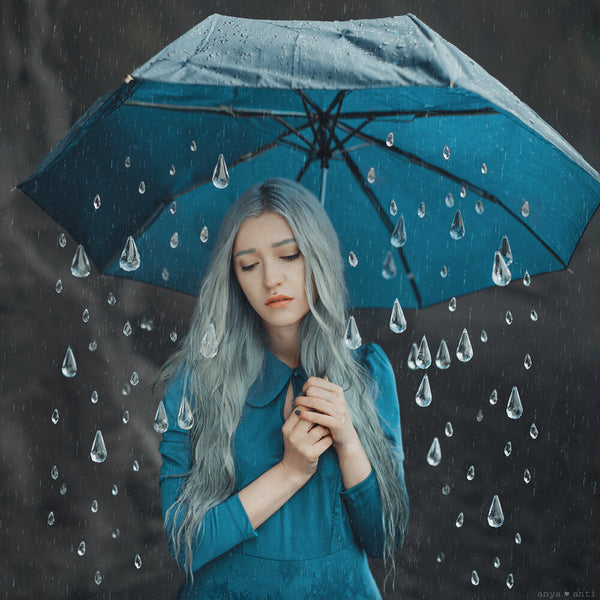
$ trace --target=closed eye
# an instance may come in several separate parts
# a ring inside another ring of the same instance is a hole
[[[259,263],[253,263],[253,264],[245,266],[241,266],[241,270],[244,271],[250,271]]]
[[[291,261],[298,259],[300,257],[301,253],[299,250],[296,254],[284,256],[280,257],[284,260]]]

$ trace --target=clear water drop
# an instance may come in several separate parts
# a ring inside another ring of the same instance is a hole
[[[436,466],[440,464],[441,460],[441,449],[439,439],[435,436],[427,454],[427,462],[432,466]]]
[[[453,427],[450,421],[448,421],[445,426],[445,435],[448,437],[452,437],[454,432],[453,431]]]
[[[474,465],[472,465],[468,468],[467,472],[466,477],[468,481],[472,481],[474,479],[475,475],[475,469]]]
[[[376,175],[374,167],[370,167],[368,170],[367,175],[367,180],[369,184],[373,184],[374,183],[376,179]]]
[[[512,451],[512,443],[509,441],[508,441],[505,446],[503,451],[505,456],[508,458],[511,455]]]
[[[504,260],[506,265],[509,266],[513,261],[513,257],[512,252],[509,241],[506,235],[502,239],[500,248],[500,252]]]
[[[397,248],[404,246],[407,238],[406,234],[405,223],[402,213],[392,233],[390,241],[392,245]]]
[[[489,400],[489,401],[491,405],[495,405],[497,403],[498,399],[498,393],[496,389],[493,389],[490,395]]]
[[[442,494],[445,496],[449,495],[451,491],[450,485],[446,484],[442,487]]]
[[[209,234],[207,226],[203,226],[203,227],[200,234],[200,239],[202,243],[206,243],[208,240]]]
[[[494,568],[498,569],[500,567],[501,561],[500,563],[500,559],[497,555],[494,559],[493,564]]]
[[[115,528],[111,533],[111,537],[114,539],[116,539],[120,537],[120,530],[119,528]]]
[[[134,565],[136,569],[140,569],[142,566],[142,560],[140,555],[138,554],[136,554],[134,560]]]
[[[146,184],[144,181],[140,181],[138,188],[138,192],[142,195],[145,194],[146,190]]]
[[[93,339],[89,342],[88,349],[90,352],[94,352],[97,350],[98,346],[97,340]]]
[[[90,508],[92,513],[97,513],[99,508],[98,500],[94,499],[91,504]]]
[[[64,233],[60,233],[58,237],[58,245],[62,248],[64,248],[66,245],[67,241],[66,237]]]
[[[95,573],[94,578],[94,582],[97,584],[95,585],[99,585],[102,583],[103,579],[101,572],[98,569]]]
[[[524,276],[523,277],[523,285],[527,287],[529,287],[531,284],[531,279],[530,275],[526,269]]]
[[[196,152],[197,150],[197,144],[195,140],[192,140],[190,143],[190,149],[192,152]]]
[[[444,145],[442,152],[443,157],[445,160],[449,160],[451,155],[451,153],[450,149],[448,145]]]
[[[173,176],[176,174],[176,169],[175,165],[171,165],[169,169],[169,173],[172,177]]]
[[[466,188],[465,187],[461,187],[459,194],[461,198],[465,198],[467,194]]]
[[[130,156],[127,156],[124,161],[124,164],[126,168],[130,168],[131,166],[131,160]]]
[[[429,380],[427,374],[425,374],[420,384],[415,396],[415,400],[416,404],[422,407],[426,407],[429,406],[432,400],[432,395]]]
[[[492,271],[492,280],[496,286],[506,286],[511,281],[512,275],[501,254],[500,251],[495,251],[493,268]]]
[[[464,513],[462,512],[460,512],[457,517],[455,521],[455,525],[457,528],[461,528],[463,526],[464,522]]]
[[[445,197],[445,203],[448,208],[452,208],[454,205],[455,201],[452,193],[447,193],[447,195]]]
[[[481,166],[481,173],[485,175],[486,174],[488,173],[488,168],[486,163],[484,161]]]
[[[117,300],[115,296],[112,292],[109,292],[107,299],[107,301],[108,305],[113,306],[116,304]]]
[[[534,308],[530,312],[530,319],[534,322],[536,322],[538,319],[538,315]]]
[[[415,370],[418,368],[416,364],[416,359],[418,352],[418,347],[416,343],[412,343],[407,360],[407,365],[410,370]]]
[[[362,343],[362,339],[359,332],[354,316],[350,316],[347,322],[344,337],[344,342],[349,349],[354,350],[360,347]]]
[[[135,472],[139,472],[140,468],[139,462],[136,460],[134,460],[132,464],[132,470]]]
[[[451,363],[451,358],[449,350],[446,341],[442,338],[436,354],[435,363],[437,368],[444,370],[449,368]]]
[[[152,317],[145,317],[141,319],[140,324],[140,328],[149,332],[150,331],[154,330],[155,326],[155,323]]]
[[[441,552],[437,555],[436,560],[439,564],[445,560],[445,554],[442,552]]]
[[[448,308],[450,312],[455,312],[457,307],[457,302],[456,297],[452,297],[449,302],[448,307]]]
[[[47,517],[47,522],[49,526],[53,526],[55,524],[56,518],[55,520],[55,515],[53,511],[50,511]]]
[[[82,245],[78,245],[74,256],[72,262],[71,267],[71,271],[72,275],[78,278],[85,278],[89,276],[91,271],[90,263],[87,255]]]
[[[122,421],[124,424],[128,424],[130,419],[130,415],[128,410],[125,410],[123,413],[122,417]]]
[[[415,361],[416,365],[419,369],[428,369],[432,362],[432,359],[428,343],[425,334],[420,343]]]
[[[95,210],[98,210],[101,206],[101,198],[99,194],[96,194],[96,195],[93,200],[93,206]]]
[[[505,322],[509,325],[513,324],[514,318],[511,311],[509,310],[507,310],[505,314]]]
[[[141,261],[139,253],[134,239],[132,236],[128,236],[124,247],[120,256],[119,265],[122,270],[127,272],[131,272],[136,270],[140,267]]]
[[[355,268],[358,264],[358,259],[356,255],[353,251],[350,251],[348,257],[348,261],[351,267]]]
[[[78,546],[77,552],[79,556],[84,556],[86,552],[86,546],[85,541],[81,541],[79,545]]]
[[[53,465],[51,469],[51,478],[54,480],[58,479],[59,473],[58,469],[56,465]]]
[[[155,416],[153,425],[154,429],[157,433],[163,433],[168,430],[169,423],[165,407],[163,401],[161,400],[158,406]]]
[[[64,357],[61,369],[63,375],[68,378],[74,378],[77,372],[77,366],[75,357],[73,352],[70,346],[68,346]]]
[[[107,457],[107,452],[103,436],[101,430],[97,430],[94,438],[90,453],[91,460],[97,463],[101,463],[105,461]]]
[[[514,586],[514,577],[512,573],[509,573],[506,580],[506,585],[508,589],[512,589]]]
[[[173,249],[177,248],[179,244],[179,236],[178,232],[174,232],[171,237],[169,243],[170,247]]]
[[[488,512],[487,519],[489,526],[495,528],[499,528],[504,522],[504,516],[500,501],[498,495],[494,495]]]
[[[225,160],[223,154],[219,154],[217,162],[213,172],[212,179],[213,185],[218,189],[223,189],[227,187],[230,179],[229,174]]]
[[[393,132],[389,132],[386,138],[386,140],[385,142],[387,147],[392,147],[394,144],[394,134]]]
[[[532,423],[530,427],[529,433],[532,440],[533,439],[534,440],[538,438],[539,432],[535,423]]]
[[[208,359],[213,358],[217,354],[219,345],[216,334],[214,323],[210,323],[207,330],[202,339],[200,349],[201,353],[203,357]]]
[[[177,422],[179,427],[184,430],[189,430],[193,427],[194,423],[194,417],[187,396],[182,395],[178,413]]]
[[[82,321],[83,323],[87,323],[89,321],[90,315],[90,314],[87,308],[85,308],[82,314]]]
[[[480,580],[479,577],[477,570],[473,570],[471,574],[471,584],[475,586],[479,585]]]
[[[399,301],[397,297],[394,302],[390,318],[389,323],[390,330],[394,333],[401,333],[405,331],[407,327],[407,322]]]
[[[488,335],[485,329],[483,329],[481,330],[480,339],[482,343],[486,343],[488,340]]]
[[[521,417],[523,413],[523,408],[519,393],[517,387],[513,385],[509,398],[506,410],[508,417],[512,419],[517,419]]]
[[[419,218],[424,218],[426,214],[426,206],[424,202],[421,202],[419,205],[417,212]]]
[[[467,362],[471,360],[473,356],[473,350],[467,330],[468,329],[463,329],[460,337],[458,346],[456,351],[456,355],[458,359],[462,362]]]
[[[161,277],[165,282],[169,280],[170,274],[167,268],[165,267],[164,267],[161,273]]]
[[[457,210],[451,224],[450,231],[450,237],[455,240],[458,240],[463,238],[465,234],[465,229],[462,217],[460,210]]]
[[[138,385],[140,381],[139,374],[135,371],[133,371],[131,375],[130,380],[131,385],[136,386]]]
[[[524,201],[521,208],[521,213],[524,218],[526,218],[529,216],[530,212],[530,208],[529,203],[528,201]]]
[[[393,198],[390,202],[389,209],[391,216],[396,216],[398,211],[398,208],[396,203],[394,199]]]
[[[440,275],[442,278],[446,278],[448,274],[448,270],[446,265],[443,265],[440,271]]]
[[[523,473],[523,479],[526,484],[528,484],[531,482],[532,476],[530,470],[527,468],[526,467]]]
[[[516,544],[520,544],[522,543],[522,539],[520,533],[516,531],[514,539],[515,543]]]
[[[59,419],[59,413],[58,409],[54,409],[52,413],[51,418],[52,423],[56,425],[58,423]]]
[[[481,200],[479,200],[475,205],[475,210],[478,215],[480,215],[484,213],[484,206]]]
[[[58,294],[62,293],[63,289],[63,283],[61,279],[59,278],[56,282],[55,286],[55,290],[57,294]]]
[[[124,325],[122,330],[123,334],[127,337],[131,336],[133,332],[133,328],[130,322],[126,321]]]
[[[397,276],[397,270],[395,262],[391,251],[388,251],[384,260],[382,267],[382,275],[384,279],[391,279]]]
[[[121,392],[123,396],[127,396],[130,395],[131,391],[131,385],[128,383],[126,383],[122,388]],[[129,415],[128,411],[125,411],[127,415],[127,420],[129,419]],[[126,422],[125,419],[124,422]]]
[[[482,422],[484,417],[482,409],[480,409],[477,414],[476,416],[476,420],[478,423]]]
[[[524,363],[524,368],[527,370],[531,369],[532,363],[532,359],[529,353],[527,353],[524,358],[523,365]]]
[[[118,494],[118,487],[116,483],[112,486],[111,492],[113,496],[117,496]]]
[[[174,342],[176,342],[178,338],[177,332],[176,331],[172,331],[169,336],[171,341]]]

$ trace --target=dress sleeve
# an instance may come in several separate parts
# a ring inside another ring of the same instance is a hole
[[[167,391],[164,397],[164,403],[169,423],[168,429],[163,434],[159,449],[162,459],[159,481],[163,519],[170,550],[177,562],[183,567],[185,558],[183,551],[175,555],[170,534],[173,526],[180,528],[184,518],[184,511],[179,511],[176,517],[171,513],[167,516],[167,511],[175,504],[192,466],[192,455],[189,432],[178,427],[177,417],[183,391],[183,383],[177,380]],[[258,536],[252,525],[236,493],[228,499],[207,511],[204,520],[203,534],[198,535],[193,547],[192,572],[196,570],[211,560],[228,551],[240,543]]]
[[[404,456],[402,442],[399,406],[394,372],[389,360],[378,344],[371,344],[367,346],[364,366],[376,384],[375,404],[382,429],[392,448],[395,460],[399,485],[403,493],[407,512],[402,522],[407,523],[409,501],[405,481],[403,464]],[[372,558],[383,557],[385,535],[382,524],[382,506],[379,486],[373,470],[365,480],[341,493],[350,521],[355,540]],[[404,533],[404,527],[396,533],[397,548],[402,545]]]

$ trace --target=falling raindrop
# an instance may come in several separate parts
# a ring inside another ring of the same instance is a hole
[[[446,341],[442,337],[435,359],[435,363],[438,368],[443,370],[448,369],[451,363],[451,358],[449,350]]]
[[[132,464],[132,470],[135,472],[139,472],[140,468],[139,462],[136,460],[134,460]]]
[[[521,213],[524,218],[526,218],[529,216],[530,212],[530,208],[529,203],[528,201],[524,201],[521,208]]]
[[[456,311],[457,305],[456,297],[452,297],[449,302],[448,308],[450,312],[452,312]]]
[[[193,427],[194,423],[194,417],[188,399],[185,395],[182,395],[178,413],[177,422],[179,427],[184,430],[189,430]]]
[[[131,160],[130,156],[127,156],[124,161],[124,164],[126,168],[130,168],[131,164]]]
[[[114,539],[116,539],[120,537],[120,530],[119,528],[115,528],[111,533],[111,537]]]
[[[427,462],[432,466],[437,466],[441,461],[441,449],[438,437],[434,437],[434,438],[427,455]]]
[[[392,216],[396,216],[398,211],[397,205],[394,199],[390,200],[389,211]]]
[[[111,492],[113,496],[117,496],[118,494],[118,487],[116,483],[114,483]]]
[[[494,568],[498,569],[500,567],[501,561],[500,563],[500,558],[496,556],[494,559],[493,564]]]
[[[473,570],[471,574],[471,581],[472,585],[476,586],[479,585],[480,580],[479,577],[479,576],[476,570]]]
[[[176,174],[176,167],[173,165],[171,165],[169,169],[169,173],[172,177],[173,176]]]
[[[161,400],[158,406],[155,416],[153,425],[156,432],[161,434],[168,430],[169,423],[165,407],[163,401]]]
[[[215,357],[218,351],[218,343],[214,324],[210,323],[206,332],[201,342],[200,350],[203,357],[208,359]]]
[[[430,351],[428,343],[425,334],[420,343],[415,361],[416,365],[419,369],[427,369],[431,364],[432,360]]]
[[[136,569],[140,569],[142,566],[142,560],[139,554],[136,554],[134,560],[134,564]]]
[[[133,332],[133,329],[129,321],[126,321],[123,327],[123,331],[122,329],[123,334],[127,337],[131,336]]]
[[[63,289],[63,283],[61,279],[58,279],[55,285],[55,290],[57,294],[58,294],[62,293]]]
[[[472,481],[474,479],[475,475],[475,468],[472,464],[468,469],[466,476],[466,477],[468,481]]]
[[[77,552],[79,556],[81,556],[85,555],[86,551],[86,546],[85,541],[81,541],[78,547],[78,548]]]
[[[386,279],[391,279],[397,276],[397,272],[396,265],[391,251],[388,251],[384,260],[382,268],[382,276]]]
[[[514,319],[511,311],[509,310],[507,310],[505,314],[505,322],[509,325],[511,325],[513,323]]]
[[[203,227],[200,234],[200,239],[202,243],[206,243],[208,240],[209,234],[207,226],[203,226]]]
[[[490,396],[489,401],[491,405],[495,405],[497,403],[498,399],[498,393],[496,389],[493,389]]]
[[[192,140],[190,144],[190,150],[193,152],[197,151],[197,144],[195,140]]]
[[[394,247],[398,248],[403,246],[406,242],[406,232],[404,219],[402,213],[392,233],[390,242]]]
[[[530,312],[530,319],[535,322],[538,320],[538,315],[534,308]]]
[[[171,248],[174,249],[178,247],[179,243],[179,236],[178,232],[174,232],[171,237],[169,243]]]
[[[424,407],[429,406],[432,400],[432,397],[429,380],[427,374],[425,374],[422,380],[417,392],[415,396],[415,401],[419,406]]]
[[[354,316],[350,316],[347,323],[345,332],[344,337],[344,341],[347,347],[352,350],[359,348],[362,343],[362,339],[359,332]]]
[[[386,146],[388,147],[392,147],[394,144],[394,134],[393,132],[389,132],[386,138]]]
[[[140,181],[138,188],[139,195],[140,194],[144,194],[146,191],[146,184],[144,181]]]
[[[168,281],[168,280],[170,276],[168,269],[165,267],[164,267],[161,273],[161,276],[162,278],[165,282]]]
[[[443,265],[440,271],[440,275],[442,278],[446,278],[448,274],[447,266]]]
[[[416,358],[418,351],[418,347],[416,343],[412,343],[407,360],[407,364],[408,368],[412,370],[416,370],[417,368],[416,362]]]
[[[450,485],[446,484],[442,487],[442,494],[445,496],[449,495],[451,491]]]
[[[70,346],[68,346],[64,357],[61,369],[63,375],[68,378],[72,378],[76,376],[77,370],[77,366],[74,354]]]
[[[55,515],[53,511],[50,511],[47,518],[47,522],[49,526],[53,526],[55,523]]]
[[[487,518],[488,523],[490,527],[496,528],[501,527],[504,521],[504,516],[498,495],[494,495],[491,503]]]
[[[109,292],[107,299],[107,303],[111,306],[113,306],[116,304],[117,300],[115,296],[112,292]]]
[[[97,430],[94,438],[90,453],[90,456],[93,462],[100,463],[104,462],[107,457],[107,452],[105,444],[101,430]]]
[[[91,271],[90,263],[86,253],[82,245],[79,245],[73,258],[71,266],[71,271],[72,275],[78,278],[83,278],[88,277]]]
[[[486,343],[488,340],[488,335],[484,328],[481,330],[480,339],[482,343]]]
[[[91,512],[93,513],[97,513],[99,508],[98,501],[95,499],[94,499],[91,504]]]
[[[90,314],[87,308],[83,311],[82,315],[82,319],[83,323],[87,323],[89,321],[90,315]]]
[[[484,161],[481,166],[481,173],[485,175],[486,174],[488,173],[488,168],[486,163]]]
[[[358,262],[358,259],[356,255],[353,251],[350,251],[348,257],[348,261],[349,263],[353,268],[357,266]]]
[[[89,342],[88,348],[90,352],[95,352],[97,349],[98,345],[97,340],[93,339]]]
[[[127,396],[130,394],[131,390],[131,385],[128,383],[126,383],[123,387],[121,391],[121,392],[123,396]],[[126,410],[127,414],[127,419],[129,414]]]
[[[529,353],[527,353],[524,358],[523,364],[525,369],[528,370],[530,369],[532,365],[532,361],[531,357]]]
[[[512,573],[509,573],[506,580],[506,585],[508,589],[512,589],[514,585],[514,578]]]
[[[445,435],[448,437],[452,437],[453,435],[453,427],[451,423],[451,422],[448,421],[445,426]]]
[[[64,233],[60,233],[58,237],[58,245],[62,248],[64,248],[66,245],[67,241],[66,237]]]
[[[523,285],[529,287],[531,283],[531,279],[530,275],[526,269],[524,276],[523,277]]]
[[[465,233],[465,229],[462,217],[460,210],[457,210],[450,227],[450,237],[455,240],[458,240],[464,237]]]
[[[526,467],[523,473],[523,479],[526,484],[528,484],[531,482],[532,476],[530,470],[527,468]]]
[[[516,386],[514,386],[509,397],[506,412],[509,418],[513,419],[517,419],[521,417],[523,412],[522,404],[518,390]]]
[[[426,206],[424,202],[421,202],[419,205],[417,213],[419,218],[424,218],[426,214]]]
[[[482,422],[484,417],[482,409],[480,409],[477,414],[476,416],[476,420],[478,423]]]
[[[170,334],[170,338],[172,342],[176,342],[178,338],[177,332],[176,331],[172,331]]]
[[[218,189],[223,189],[227,187],[230,179],[226,163],[223,154],[219,154],[217,163],[214,169],[212,177],[212,181],[214,186]]]
[[[521,544],[522,540],[521,536],[519,532],[516,532],[514,538],[515,544]]]
[[[94,578],[95,583],[98,585],[102,584],[103,578],[101,573],[98,569],[95,573]]]
[[[512,451],[512,444],[509,440],[505,445],[504,449],[504,453],[506,457],[509,457],[511,455]]]
[[[101,206],[101,198],[99,194],[95,194],[97,195],[94,197],[93,203],[94,209],[98,210]]]
[[[51,469],[51,478],[54,480],[58,479],[59,473],[58,469],[56,465],[53,465]]]
[[[473,351],[472,347],[467,330],[468,329],[463,329],[456,352],[457,358],[462,362],[467,362],[471,360],[473,356]]]
[[[119,265],[122,270],[129,272],[137,270],[140,266],[141,262],[139,253],[133,237],[132,236],[128,236],[126,243],[120,256]]]
[[[465,198],[467,194],[466,188],[465,187],[461,187],[459,194],[461,198]]]
[[[128,410],[125,410],[123,413],[122,417],[122,421],[124,424],[128,424],[130,419],[130,415]]]
[[[475,210],[478,215],[479,215],[483,214],[484,210],[484,206],[480,199],[475,205]]]
[[[139,384],[140,379],[138,373],[135,371],[133,371],[131,375],[130,380],[131,385],[136,386]]]
[[[513,257],[512,252],[509,241],[506,235],[502,239],[500,249],[501,254],[504,259],[506,265],[509,266],[513,261]]]
[[[464,522],[464,513],[462,512],[460,512],[457,517],[455,521],[455,525],[457,528],[461,528],[463,526]]]
[[[436,560],[439,564],[445,560],[445,554],[442,552],[441,552],[437,555]]]
[[[374,183],[376,179],[376,175],[374,167],[370,167],[368,170],[367,175],[367,180],[369,184],[373,184]]]
[[[447,193],[447,195],[445,197],[445,203],[448,208],[452,208],[454,205],[454,198],[452,193]]]
[[[397,297],[394,302],[389,322],[389,326],[392,332],[397,333],[401,333],[405,331],[407,327],[407,322],[399,301]]]
[[[51,418],[52,423],[56,425],[58,423],[59,419],[59,413],[58,409],[54,409],[52,413]]]
[[[536,423],[532,423],[530,427],[530,432],[529,430],[530,436],[533,440],[537,439],[539,433],[536,425],[534,424]]]
[[[442,153],[443,157],[445,160],[449,160],[451,153],[450,149],[448,145],[444,145]]]
[[[512,277],[511,273],[506,264],[500,252],[501,251],[495,251],[494,261],[492,273],[492,281],[498,286],[505,286],[510,282]]]
[[[140,323],[140,327],[142,330],[151,331],[155,328],[155,324],[153,318],[151,317],[145,317],[141,319]]]

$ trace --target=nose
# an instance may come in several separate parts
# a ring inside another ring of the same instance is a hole
[[[283,274],[281,269],[281,265],[278,265],[277,261],[265,260],[264,265],[264,271],[263,275],[264,279],[264,285],[269,289],[274,289],[283,282]]]

